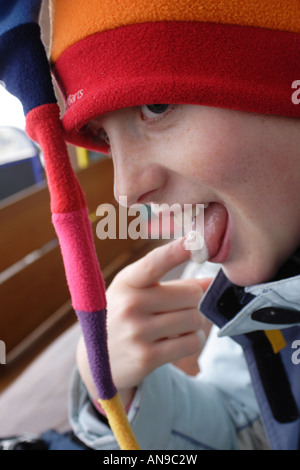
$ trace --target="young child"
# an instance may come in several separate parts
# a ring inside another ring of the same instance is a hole
[[[298,412],[300,400],[296,365],[292,363],[293,341],[299,337],[299,263],[292,256],[299,246],[300,236],[299,157],[300,137],[300,109],[293,102],[293,84],[300,73],[296,58],[299,50],[300,11],[298,2],[291,2],[289,11],[282,2],[194,2],[123,2],[75,7],[68,18],[59,0],[55,8],[52,55],[54,72],[66,98],[75,96],[64,117],[69,140],[89,148],[110,150],[115,168],[115,198],[126,195],[129,203],[205,204],[205,239],[209,262],[221,264],[223,269],[201,302],[201,311],[222,328],[221,334],[231,336],[244,348],[259,406],[258,410],[251,389],[249,377],[238,346],[230,346],[231,340],[217,339],[207,345],[199,377],[191,379],[167,363],[201,350],[203,345],[196,331],[201,330],[202,320],[196,309],[207,283],[187,280],[161,284],[160,280],[170,269],[189,258],[180,240],[159,248],[119,274],[108,290],[108,337],[113,378],[128,411],[130,422],[143,449],[180,449],[264,447],[266,443],[257,417],[261,415],[271,448],[298,448],[300,430]],[[84,345],[80,342],[77,359],[79,371],[88,393],[77,375],[73,384],[72,421],[78,436],[94,448],[113,448],[115,444],[108,428],[91,404],[97,395],[90,375]],[[69,43],[61,44],[65,30]]]
[[[211,262],[221,263],[225,274],[233,283],[250,287],[244,290],[232,284],[220,273],[199,308],[222,328],[222,333],[233,337],[245,347],[249,366],[257,388],[257,396],[270,438],[280,448],[291,445],[294,435],[287,438],[280,430],[280,423],[298,429],[297,409],[283,366],[283,360],[295,375],[298,367],[292,363],[292,344],[299,334],[299,326],[290,328],[299,322],[297,307],[298,261],[294,259],[276,276],[278,270],[297,248],[300,232],[298,182],[300,174],[299,146],[300,142],[300,121],[295,119],[260,115],[206,107],[185,105],[170,105],[160,115],[150,106],[114,111],[93,121],[91,127],[96,134],[105,133],[109,137],[117,175],[116,196],[126,193],[130,201],[195,203],[200,202],[210,205],[205,210],[205,238]],[[259,448],[264,443],[257,419],[258,415],[243,362],[237,350],[217,338],[206,352],[210,364],[203,364],[199,378],[193,380],[169,366],[156,369],[164,364],[200,350],[202,345],[196,333],[201,327],[201,317],[194,312],[202,294],[200,286],[190,281],[158,284],[164,274],[187,259],[188,255],[181,242],[177,241],[154,251],[119,274],[108,290],[108,330],[113,377],[126,406],[133,400],[130,408],[132,424],[144,448],[241,448],[240,429],[247,435],[246,445]],[[73,405],[73,422],[81,439],[88,415],[90,427],[85,433],[86,444],[105,449],[107,433],[102,422],[95,428],[96,418],[91,408],[86,409],[89,398],[86,394],[83,403]],[[79,371],[92,399],[97,397],[88,369],[82,341],[77,352]],[[292,314],[290,327],[280,333],[278,329],[286,326]],[[80,386],[75,378],[74,390],[79,394]],[[284,408],[288,396],[289,404]]]
[[[184,279],[166,283],[159,282],[169,270],[188,260],[190,255],[181,239],[160,247],[118,274],[107,292],[108,337],[112,374],[134,432],[143,449],[241,449],[246,448],[299,449],[300,435],[298,362],[295,353],[300,335],[299,290],[300,195],[298,190],[300,173],[300,107],[297,103],[297,84],[300,77],[300,6],[298,0],[282,0],[236,1],[154,0],[150,2],[126,0],[115,2],[52,0],[52,71],[67,105],[63,123],[67,140],[74,144],[111,153],[115,170],[115,197],[126,196],[129,203],[205,204],[204,227],[205,248],[194,257],[223,266],[208,289],[211,279]],[[73,428],[79,439],[94,449],[115,449],[119,447],[96,401],[97,395],[90,373],[84,345],[81,340],[77,357],[78,371],[73,378],[70,409]],[[200,374],[194,378],[187,375],[169,363],[202,350],[204,325],[198,306],[200,300],[200,311],[215,324],[201,355]]]

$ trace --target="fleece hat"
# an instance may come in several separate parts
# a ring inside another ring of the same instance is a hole
[[[139,445],[132,431],[112,378],[107,345],[105,285],[98,262],[85,197],[70,163],[65,141],[89,148],[94,148],[88,129],[89,121],[99,115],[125,107],[158,103],[171,104],[187,103],[300,118],[300,107],[292,101],[293,86],[300,78],[300,0],[151,0],[50,0],[52,37],[50,56],[50,63],[40,37],[39,14],[42,0],[0,0],[0,82],[22,102],[26,119],[26,130],[29,136],[41,146],[51,200],[52,219],[59,240],[73,306],[81,326],[87,350],[89,363],[101,406],[105,411],[120,448],[125,450],[138,449]],[[53,87],[50,67],[65,101],[65,108],[62,120]]]
[[[64,99],[66,108],[63,120],[66,138],[69,142],[85,147],[99,149],[99,142],[95,148],[85,126],[94,117],[119,108],[156,103],[175,104],[183,103],[205,105],[258,113],[300,117],[300,107],[292,102],[292,85],[300,76],[300,0],[157,0],[124,0],[120,1],[102,0],[52,0],[52,36],[51,59],[52,70]]]

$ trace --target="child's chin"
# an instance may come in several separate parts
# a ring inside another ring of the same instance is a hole
[[[263,283],[271,281],[277,271],[275,267],[271,268],[269,266],[266,270],[266,266],[256,266],[255,269],[252,265],[252,269],[242,266],[241,268],[237,267],[229,266],[222,266],[223,270],[225,274],[231,282],[239,286],[243,286],[244,287]]]

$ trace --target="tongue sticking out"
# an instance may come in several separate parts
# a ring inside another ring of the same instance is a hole
[[[214,261],[221,249],[227,226],[228,218],[228,213],[224,206],[218,203],[211,203],[205,211],[204,220],[204,241],[202,236],[197,230],[191,230],[187,235],[185,243],[185,248],[191,251],[191,256],[194,261],[198,263],[202,263],[209,260]],[[199,247],[201,249],[194,249]]]

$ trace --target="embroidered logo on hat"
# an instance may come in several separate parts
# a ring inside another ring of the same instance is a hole
[[[69,107],[74,103],[82,98],[84,94],[84,90],[82,88],[75,93],[73,94],[69,94],[66,101],[67,102],[67,106]]]

